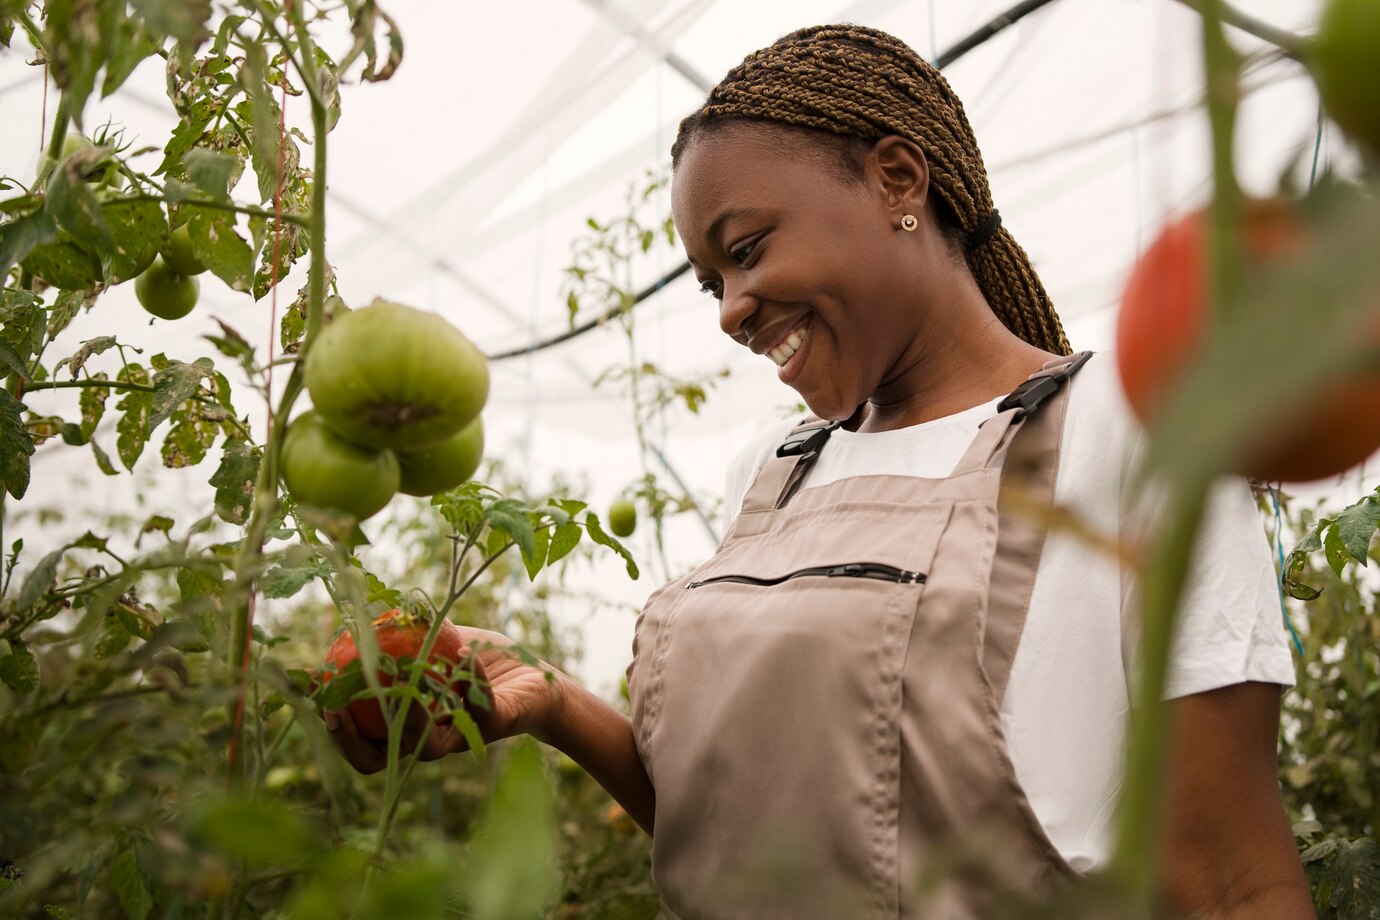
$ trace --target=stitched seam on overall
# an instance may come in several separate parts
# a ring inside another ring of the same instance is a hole
[[[901,674],[905,663],[909,634],[924,594],[924,586],[920,585],[911,605],[912,616],[907,618],[901,602],[910,599],[911,592],[895,592],[889,602],[883,640],[877,653],[880,674],[878,694],[874,701],[873,735],[874,743],[873,754],[880,767],[872,780],[871,801],[872,820],[869,870],[873,900],[879,916],[894,917],[899,913],[899,841],[900,724],[903,710]],[[921,534],[911,540],[907,558],[916,558],[922,543]],[[944,533],[942,528],[934,540],[936,548]]]
[[[668,609],[658,630],[656,645],[652,652],[645,704],[646,708],[642,728],[642,747],[647,753],[647,760],[651,757],[651,735],[659,719],[662,697],[662,687],[664,680],[664,668],[673,626],[689,596],[688,588],[682,588]]]

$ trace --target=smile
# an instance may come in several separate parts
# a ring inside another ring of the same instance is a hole
[[[781,344],[766,353],[778,367],[784,366],[800,347],[804,340],[808,325],[808,319],[794,329],[790,333]]]

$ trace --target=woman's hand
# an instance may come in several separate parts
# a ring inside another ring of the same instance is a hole
[[[547,665],[528,664],[518,654],[513,641],[500,633],[471,627],[458,626],[473,657],[468,663],[474,670],[474,679],[489,701],[487,710],[466,701],[466,709],[487,743],[525,732],[544,740],[546,729],[561,713],[566,675]],[[421,760],[432,760],[467,749],[469,744],[447,715],[439,717],[427,732],[426,728],[430,713],[414,701],[408,708],[402,735],[402,751],[415,753]],[[387,763],[387,743],[362,736],[347,710],[323,710],[323,719],[333,741],[347,761],[360,773],[369,774],[383,770]]]

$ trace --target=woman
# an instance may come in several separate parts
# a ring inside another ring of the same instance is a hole
[[[1122,501],[1126,457],[1136,440],[1107,356],[1071,356],[1061,325],[1025,253],[1001,224],[963,107],[942,77],[901,41],[872,29],[830,25],[791,33],[734,68],[682,126],[674,147],[673,217],[704,291],[717,300],[723,332],[774,362],[817,419],[770,435],[744,453],[730,478],[730,507],[742,509],[713,559],[651,596],[637,626],[630,721],[563,675],[556,681],[496,649],[481,657],[495,696],[492,712],[478,714],[489,738],[529,731],[581,763],[654,838],[653,871],[669,917],[982,917],[1000,886],[1038,892],[1107,861],[1134,651],[1134,607],[1117,561],[1061,531],[1045,535],[1023,508],[1054,502],[1121,540],[1133,536],[1135,519]],[[1311,918],[1313,912],[1274,778],[1280,685],[1292,683],[1267,550],[1245,484],[1233,480],[1216,493],[1169,683],[1178,744],[1168,768],[1161,871],[1163,909],[1172,916]],[[326,717],[347,756],[361,769],[379,769],[382,755],[339,713]],[[456,732],[433,734],[421,756],[434,758],[464,746]],[[474,642],[506,640],[473,630]]]

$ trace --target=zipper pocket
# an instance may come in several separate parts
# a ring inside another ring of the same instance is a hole
[[[763,578],[745,575],[722,575],[692,582],[687,585],[688,589],[715,583],[739,583],[758,586],[772,586],[799,577],[843,577],[866,578],[889,581],[904,584],[923,584],[927,578],[926,573],[906,570],[883,563],[866,562],[831,566],[817,566],[802,569],[773,578]]]

